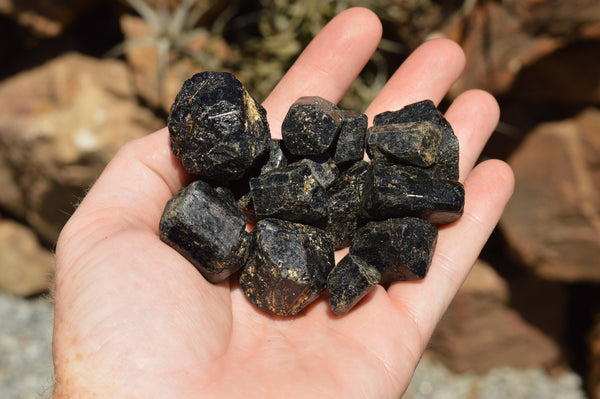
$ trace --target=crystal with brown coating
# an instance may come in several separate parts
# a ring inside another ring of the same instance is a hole
[[[297,314],[320,295],[326,286],[326,279],[334,265],[334,251],[332,242],[324,231],[314,227],[277,219],[265,219],[258,222],[253,231],[253,249],[240,276],[240,285],[248,300],[263,311],[282,316],[289,316]]]

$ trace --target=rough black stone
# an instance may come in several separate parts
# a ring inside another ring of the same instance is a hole
[[[287,316],[295,315],[317,298],[326,287],[326,279],[334,265],[334,253],[333,244],[325,232],[317,228],[301,224],[275,219],[265,219],[258,222],[253,231],[253,247],[247,262],[240,276],[240,285],[248,300],[262,310],[276,315]]]
[[[293,165],[305,165],[309,167],[314,177],[321,186],[326,189],[332,184],[339,175],[339,171],[334,161],[330,158],[326,156],[314,156],[316,157],[302,159],[294,163]]]
[[[362,207],[361,212],[368,218],[374,220],[406,216],[415,216],[425,219],[434,224],[443,224],[450,223],[458,219],[463,213],[465,192],[462,184],[456,181],[436,179],[431,179],[417,168],[406,168],[401,165],[391,164],[376,158],[371,163],[363,186]]]
[[[294,155],[307,156],[321,154],[327,152],[338,136],[342,123],[342,117],[336,105],[320,97],[315,96],[307,97],[300,97],[290,108],[281,126],[283,142],[288,151]]]
[[[422,167],[428,167],[436,162],[440,148],[441,135],[438,128],[434,124],[425,121],[423,122],[410,122],[373,126],[367,130],[367,153],[371,159],[381,157],[385,157],[395,163],[407,164]]]
[[[335,146],[333,157],[334,162],[342,168],[347,167],[358,161],[363,160],[365,151],[365,136],[367,129],[367,115],[358,112],[347,110],[340,111],[342,118],[342,126]]]
[[[184,187],[166,203],[159,225],[160,238],[175,249],[193,264],[207,280],[217,284],[242,267],[247,257],[251,239],[250,235],[245,231],[246,223],[246,216],[233,204],[233,196],[227,189],[221,188],[216,190],[206,183],[198,180]]]
[[[361,196],[363,185],[369,164],[362,160],[357,162],[345,171],[327,190],[327,194],[329,201],[329,221],[326,230],[331,236],[336,250],[349,246],[352,237],[358,228],[360,220]]]
[[[338,315],[342,315],[348,312],[352,308],[376,285],[381,281],[381,275],[377,269],[360,258],[352,255],[348,254],[332,269],[327,279],[327,286],[329,294],[328,301],[332,311]]]
[[[261,170],[261,174],[263,174],[277,168],[287,166],[288,162],[286,157],[282,149],[282,144],[281,140],[272,139],[270,143],[269,149],[269,153],[267,162],[262,166]]]
[[[270,134],[264,108],[256,102],[234,75],[224,72],[202,72],[185,81],[172,106],[167,124],[169,129],[171,150],[180,161],[188,172],[203,178],[223,181],[240,179],[269,148]]]
[[[250,180],[250,185],[255,214],[259,218],[276,218],[316,225],[323,225],[327,222],[328,208],[326,191],[317,180],[308,164],[300,164],[274,169],[264,174]]]
[[[426,275],[430,265],[437,241],[438,230],[427,221],[412,217],[386,219],[385,221],[369,222],[357,231],[350,247],[350,254],[358,257],[377,268],[381,274],[381,283],[394,281],[423,279]]]
[[[459,151],[459,143],[449,123],[431,100],[424,100],[419,102],[408,105],[400,110],[384,112],[375,116],[373,123],[375,126],[399,123],[428,121],[438,126],[441,136],[440,150],[436,164],[431,167],[436,170],[436,177],[440,179],[454,180],[458,180],[459,173],[458,169]]]

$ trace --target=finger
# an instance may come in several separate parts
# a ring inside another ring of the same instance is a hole
[[[485,91],[477,90],[471,90],[462,94],[455,99],[447,111],[445,116],[451,125],[460,142],[459,173],[459,180],[463,181],[475,164],[488,139],[498,123],[500,113],[498,105],[494,97]]]
[[[429,99],[438,104],[452,85],[461,74],[465,64],[465,56],[459,45],[452,41],[445,39],[435,39],[425,42],[420,46],[405,60],[365,111],[371,120],[374,115],[382,112],[397,110],[408,104],[423,100]]]
[[[268,97],[263,104],[268,112],[268,118],[273,138],[281,138],[280,126],[291,104],[300,96],[320,96],[335,103],[341,99],[369,59],[379,43],[382,33],[381,23],[374,13],[364,8],[352,8],[341,13],[329,22],[307,47]]]
[[[413,324],[419,329],[420,347],[424,348],[434,329],[474,263],[497,222],[513,190],[514,178],[510,167],[502,161],[490,160],[477,165],[469,175],[465,183],[465,210],[463,216],[454,224],[440,229],[434,257],[429,272],[424,280],[413,282],[398,282],[391,285],[388,292],[396,307],[413,319]]]

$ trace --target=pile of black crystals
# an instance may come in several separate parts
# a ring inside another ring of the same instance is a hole
[[[291,107],[282,124],[282,140],[271,140],[265,111],[232,74],[221,72],[202,72],[186,81],[173,103],[168,122],[171,150],[189,173],[197,178],[166,203],[159,227],[160,237],[189,260],[209,282],[219,283],[240,270],[240,284],[248,300],[262,310],[277,315],[288,316],[297,314],[327,289],[331,308],[337,314],[345,314],[366,295],[373,286],[401,280],[423,279],[430,265],[437,239],[437,225],[453,222],[463,214],[464,188],[458,181],[458,142],[449,124],[431,101],[427,100],[375,116],[373,126],[367,129],[367,118],[364,114],[340,109],[334,104],[320,97],[301,97]],[[349,247],[349,254],[335,265],[334,250]],[[370,163],[363,161],[365,150],[371,159]],[[255,225],[250,233],[246,228],[247,222]]]

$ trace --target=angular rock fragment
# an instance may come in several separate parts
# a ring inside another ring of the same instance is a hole
[[[282,144],[281,140],[272,139],[270,142],[268,159],[266,163],[262,166],[261,170],[261,174],[265,173],[277,168],[287,166],[288,162],[286,157],[282,149]]]
[[[357,231],[350,247],[350,254],[358,257],[377,268],[381,274],[381,283],[394,281],[423,279],[428,271],[436,245],[438,232],[435,226],[424,220],[412,217],[388,219],[384,221],[368,223]]]
[[[258,222],[253,231],[253,248],[246,264],[240,276],[240,285],[248,300],[262,310],[276,315],[287,316],[295,315],[317,298],[326,286],[326,279],[334,265],[334,255],[333,244],[325,232],[317,228],[301,224],[275,219],[265,219]]]
[[[325,189],[319,183],[313,174],[311,168],[303,163],[275,169],[250,180],[250,185],[255,214],[259,218],[277,218],[310,224],[319,225],[326,222],[327,214],[327,198]]]
[[[253,99],[240,82],[232,74],[223,72],[202,72],[185,81],[172,106],[168,121],[171,150],[189,173],[205,178],[222,181],[240,179],[265,153],[269,147],[270,136],[265,109]]]
[[[380,159],[374,159],[370,166],[363,186],[362,205],[362,214],[368,218],[378,220],[389,218],[408,216],[413,216],[425,219],[434,224],[446,224],[457,220],[462,215],[464,207],[464,187],[460,182],[448,180],[432,179],[418,168],[407,168],[401,165],[391,164]]]
[[[339,171],[336,165],[331,158],[315,156],[311,158],[304,158],[291,165],[305,165],[309,167],[314,177],[323,188],[327,189],[335,180],[339,175]]]
[[[441,135],[439,130],[434,124],[425,121],[423,122],[412,122],[398,123],[386,125],[373,126],[367,130],[366,148],[367,153],[371,159],[379,157],[385,157],[392,162],[396,163],[412,165],[422,167],[429,167],[437,161],[440,145]]]
[[[336,105],[320,97],[314,96],[300,97],[290,108],[281,126],[283,142],[285,146],[290,153],[294,155],[306,156],[322,154],[326,152],[332,145],[336,139],[340,130],[342,123],[342,117],[339,110]]]
[[[381,275],[377,268],[367,263],[362,259],[352,255],[348,254],[332,269],[327,279],[327,287],[329,292],[328,301],[333,312],[338,315],[342,315],[348,312],[352,308],[376,285],[381,281]]]
[[[329,200],[329,220],[326,230],[332,238],[335,249],[340,249],[348,246],[359,225],[361,204],[361,194],[363,189],[363,185],[369,165],[367,162],[361,160],[353,165],[336,180],[327,190],[327,196]]]
[[[365,150],[365,136],[367,129],[367,115],[349,110],[341,110],[342,122],[341,128],[333,153],[333,159],[336,164],[343,168],[363,159]]]
[[[454,180],[458,180],[459,143],[449,123],[431,100],[424,100],[419,102],[408,105],[401,109],[396,111],[389,111],[376,115],[373,122],[375,126],[409,122],[416,122],[427,121],[432,123],[440,129],[441,137],[440,150],[436,164],[432,166],[436,173],[436,177],[440,179]]]
[[[246,223],[246,216],[233,204],[233,195],[224,188],[214,189],[205,182],[199,180],[191,183],[183,188],[167,202],[160,221],[159,228],[160,238],[176,250],[193,264],[208,281],[215,283],[222,281],[242,267],[247,257],[251,238],[250,234],[245,231]]]

